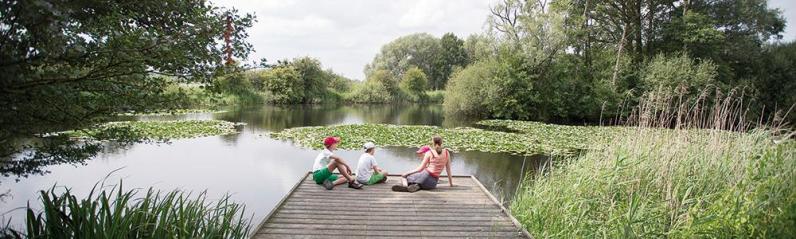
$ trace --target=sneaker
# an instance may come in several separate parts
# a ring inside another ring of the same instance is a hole
[[[392,186],[392,191],[399,192],[408,192],[408,188],[406,186],[400,185],[396,185]]]
[[[327,189],[328,190],[332,190],[334,187],[335,186],[333,182],[329,180],[325,180],[323,183],[323,187]]]
[[[412,192],[412,193],[417,191],[420,190],[420,186],[417,184],[412,184],[408,186],[407,189],[408,192]]]
[[[357,182],[350,182],[348,185],[349,188],[360,189],[364,186],[363,185]]]

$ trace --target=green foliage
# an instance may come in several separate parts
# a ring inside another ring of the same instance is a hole
[[[773,118],[783,119],[792,124],[796,121],[796,109],[792,109],[796,104],[796,69],[796,42],[772,45],[767,48],[759,68],[759,78],[754,82],[754,86],[757,90],[756,98],[760,103],[756,112],[764,112]],[[786,113],[790,110],[785,119]]]
[[[305,99],[305,93],[303,81],[299,72],[290,66],[280,66],[261,72],[261,74],[265,82],[265,89],[268,95],[268,101],[281,104],[300,103]]]
[[[445,91],[443,90],[439,90],[435,91],[426,91],[425,94],[427,97],[426,101],[430,103],[443,103],[445,98]]]
[[[185,81],[205,81],[225,70],[221,58],[223,46],[218,40],[223,34],[225,21],[229,16],[236,26],[232,34],[236,57],[246,58],[252,46],[245,42],[246,31],[253,21],[253,15],[242,16],[235,11],[216,7],[203,0],[183,1],[136,1],[123,4],[100,1],[83,1],[66,4],[38,0],[5,2],[0,10],[3,42],[0,46],[0,68],[5,73],[0,76],[0,104],[3,108],[0,114],[1,129],[0,138],[25,137],[38,133],[90,125],[117,113],[132,109],[138,111],[155,108],[170,102],[160,97],[167,80],[163,75],[176,76]]]
[[[314,58],[306,57],[303,57],[292,60],[289,65],[297,71],[302,84],[303,93],[302,94],[302,103],[316,103],[321,101],[327,91],[327,85],[333,76],[327,75],[326,71],[322,70],[320,61]]]
[[[352,88],[351,92],[347,93],[344,97],[345,101],[356,103],[388,103],[393,101],[393,98],[389,91],[381,82],[374,80],[367,80],[367,81],[360,83],[355,84]]]
[[[121,182],[107,191],[100,185],[94,187],[86,198],[80,199],[68,188],[61,192],[54,187],[48,191],[40,191],[40,198],[43,211],[36,213],[32,207],[27,207],[25,238],[247,238],[251,225],[251,219],[244,218],[245,206],[230,201],[230,196],[225,196],[214,202],[207,201],[205,192],[195,195],[177,190],[169,192],[163,192],[150,188],[141,197],[138,190],[124,190]],[[0,233],[6,238],[22,238],[21,233],[7,228]]]
[[[346,125],[290,128],[270,135],[278,139],[289,139],[298,144],[306,147],[321,148],[323,138],[329,136],[339,136],[343,138],[339,148],[348,149],[358,149],[365,141],[371,141],[383,146],[399,146],[414,147],[428,143],[432,135],[439,135],[444,137],[446,146],[456,150],[491,152],[501,152],[528,155],[542,154],[555,155],[569,155],[579,150],[600,148],[616,134],[620,134],[626,130],[618,127],[596,127],[552,125],[534,122],[512,121],[483,121],[478,123],[485,126],[514,130],[518,133],[476,129],[472,128],[457,128],[451,129],[429,126],[392,125],[380,124]]]
[[[455,35],[451,33],[445,33],[440,39],[440,48],[433,62],[431,81],[429,82],[430,87],[435,90],[444,88],[455,67],[462,67],[469,64],[469,59],[467,52],[464,48],[464,42]]]
[[[716,65],[709,61],[697,62],[684,54],[673,57],[668,57],[661,55],[654,58],[645,68],[642,73],[639,87],[643,93],[650,92],[656,92],[685,94],[689,92],[693,95],[695,91],[704,89],[709,85],[716,84],[715,78],[717,74],[717,70]]]
[[[413,67],[408,70],[404,73],[403,78],[400,83],[400,89],[414,101],[425,101],[427,97],[425,93],[428,81],[426,76],[418,67]]]
[[[502,99],[496,98],[497,96],[493,94],[492,90],[497,83],[495,76],[497,69],[495,61],[480,61],[470,65],[460,71],[454,73],[451,78],[446,87],[446,95],[443,103],[445,111],[454,114],[458,114],[480,116],[485,116],[489,113],[486,108],[486,106]]]
[[[396,98],[400,96],[399,79],[386,70],[376,70],[370,74],[366,80],[366,82],[374,82],[379,83],[384,91],[379,94],[386,94],[392,98]],[[374,83],[373,86],[377,86]]]
[[[629,128],[624,134],[615,136],[603,149],[593,150],[545,172],[526,184],[511,205],[512,214],[536,237],[592,238],[597,237],[652,237],[691,238],[698,237],[721,238],[791,238],[796,234],[796,143],[787,136],[781,139],[780,134],[793,135],[786,131],[759,129],[747,131],[733,119],[741,112],[734,101],[727,105],[715,106],[704,113],[701,105],[685,103],[673,114],[653,114],[659,109],[642,110],[634,121],[641,126],[666,124],[670,119],[679,119],[674,130],[657,130],[646,127]],[[691,125],[699,125],[704,118],[703,130],[684,129]],[[719,130],[731,128],[747,132],[738,133]]]
[[[163,141],[173,139],[189,138],[228,134],[236,132],[234,123],[220,120],[181,120],[179,121],[128,121],[110,122],[98,125],[87,129],[72,131],[66,131],[64,134],[75,137],[89,138],[99,140],[150,140]]]
[[[412,66],[420,68],[427,75],[431,75],[433,71],[433,62],[435,55],[439,52],[440,44],[437,38],[427,33],[418,33],[400,37],[384,45],[381,50],[365,68],[365,73],[369,79],[372,75],[380,70],[386,70],[390,77],[398,79]]]

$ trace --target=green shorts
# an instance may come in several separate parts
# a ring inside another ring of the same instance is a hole
[[[334,181],[337,180],[338,176],[333,174],[327,169],[329,168],[323,168],[313,172],[313,180],[318,184],[324,184],[322,183],[326,180]]]
[[[365,183],[368,185],[372,185],[378,183],[386,177],[384,174],[376,173],[375,173],[369,178],[368,182]]]

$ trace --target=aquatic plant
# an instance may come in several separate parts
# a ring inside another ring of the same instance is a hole
[[[18,231],[7,227],[0,231],[0,237],[9,238],[246,238],[251,226],[251,218],[245,218],[245,206],[230,201],[229,195],[214,202],[207,201],[205,191],[194,196],[189,193],[181,191],[162,192],[149,188],[143,196],[139,197],[139,190],[124,190],[121,182],[107,191],[95,186],[86,198],[80,199],[67,188],[61,192],[55,187],[47,191],[40,190],[41,212],[29,206],[26,210],[26,222],[24,231]]]
[[[555,155],[570,155],[579,150],[589,149],[601,146],[612,135],[622,128],[614,127],[597,130],[590,127],[552,125],[537,123],[530,123],[524,127],[535,126],[539,129],[525,132],[504,132],[464,127],[450,129],[431,126],[405,125],[373,124],[343,125],[293,128],[269,134],[274,138],[281,139],[288,139],[299,145],[314,148],[322,148],[322,138],[329,136],[338,136],[342,138],[340,148],[347,149],[358,149],[363,142],[372,141],[381,146],[398,146],[415,147],[429,143],[430,138],[434,135],[444,136],[446,146],[456,150],[491,152],[502,152],[526,155],[542,154]],[[590,131],[601,131],[600,135]]]
[[[187,138],[200,137],[215,135],[220,135],[234,133],[236,124],[231,122],[219,120],[181,120],[177,121],[124,121],[104,123],[91,128],[64,132],[66,134],[73,137],[79,137],[100,140],[163,140]]]
[[[668,99],[675,102],[652,100],[644,103],[628,121],[638,126],[615,138],[603,149],[589,151],[579,157],[532,176],[516,196],[510,207],[513,215],[537,238],[642,238],[655,237],[678,238],[794,238],[796,234],[796,144],[790,131],[772,126],[760,126],[750,130],[742,115],[740,100],[720,100],[707,110],[701,104],[675,103],[680,101]],[[672,130],[657,130],[651,127],[657,125],[674,125]]]

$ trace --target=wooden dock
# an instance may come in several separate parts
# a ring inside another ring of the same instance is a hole
[[[454,176],[454,187],[449,187],[446,176],[441,177],[438,188],[430,191],[423,190],[413,193],[391,191],[391,186],[399,183],[398,176],[390,176],[386,183],[368,186],[361,190],[350,189],[345,185],[338,186],[333,190],[327,190],[312,181],[312,175],[306,174],[261,222],[250,237],[253,238],[392,238],[396,237],[423,238],[449,237],[454,238],[531,238],[530,234],[520,226],[518,222],[484,187],[474,176]]]

